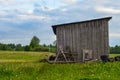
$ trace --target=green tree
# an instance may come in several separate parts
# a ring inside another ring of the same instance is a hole
[[[8,46],[13,50],[15,50],[16,46],[15,44],[7,44],[7,46]]]
[[[23,51],[23,48],[21,44],[17,44],[16,47],[16,51]]]
[[[24,51],[31,51],[31,47],[29,45],[25,45],[27,46],[24,46]]]
[[[38,37],[34,36],[33,37],[30,43],[30,48],[31,46],[32,50],[36,50],[35,49],[40,47],[39,42],[40,44],[40,39]]]
[[[0,50],[9,51],[13,50],[12,49],[10,45],[9,47],[9,45],[0,43]]]
[[[110,53],[115,54],[117,53],[118,55],[120,52],[120,46],[118,45],[117,45],[113,47],[110,47]]]

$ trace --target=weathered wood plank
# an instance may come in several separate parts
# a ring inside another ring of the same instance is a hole
[[[83,57],[82,50],[85,49],[92,50],[92,55],[93,59],[99,59],[101,55],[108,54],[109,52],[109,38],[108,31],[109,33],[108,26],[108,19],[101,19],[99,20],[100,19],[86,22],[70,24],[67,24],[56,27],[57,43],[57,52],[59,47],[59,46],[63,46],[63,49],[66,50],[66,47],[69,47],[71,52],[73,53],[71,54],[77,54],[76,59],[76,61],[82,61]]]

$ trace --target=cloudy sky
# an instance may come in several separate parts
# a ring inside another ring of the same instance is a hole
[[[110,23],[109,27],[110,41],[110,45],[113,46],[117,44],[120,45],[120,4],[120,0],[0,0],[0,42],[3,43],[13,43],[17,44],[19,43],[23,45],[28,45],[31,39],[34,35],[40,38],[41,42],[39,43],[44,44],[44,43],[47,44],[53,43],[54,39],[55,41],[55,36],[53,33],[51,26],[55,24],[67,23],[71,22],[88,20],[90,19],[106,17],[107,16],[111,16],[113,17],[111,21],[108,23]]]

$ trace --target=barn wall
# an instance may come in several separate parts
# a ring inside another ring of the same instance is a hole
[[[99,59],[100,57],[100,55],[107,54],[109,53],[109,45],[108,38],[109,40],[108,35],[108,20],[106,19],[102,20],[99,20],[93,21],[82,23],[69,24],[65,25],[58,26],[56,29],[57,41],[57,50],[59,46],[62,46],[65,52],[67,46],[68,48],[69,46],[71,53],[72,51],[72,54],[76,55],[75,57],[77,61],[81,61],[83,60],[82,49],[85,49],[92,50],[92,52],[93,56],[92,54],[93,59]]]

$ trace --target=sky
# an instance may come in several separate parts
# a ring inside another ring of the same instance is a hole
[[[112,18],[109,23],[109,42],[110,46],[119,45],[120,45],[120,4],[120,0],[0,0],[0,43],[12,43],[17,44],[28,45],[33,36],[37,36],[40,40],[40,44],[52,44],[56,39],[56,37],[53,32],[51,26],[53,25],[66,23],[82,21],[94,19],[99,18],[107,17],[111,16]]]

